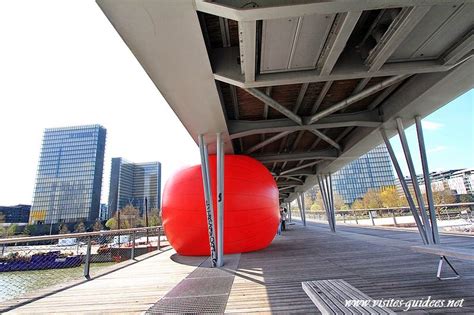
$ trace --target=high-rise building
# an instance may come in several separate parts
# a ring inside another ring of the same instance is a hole
[[[384,143],[362,156],[358,159],[351,162],[333,175],[333,186],[335,191],[341,196],[345,203],[350,204],[358,198],[362,198],[369,189],[378,189],[387,186],[395,186],[395,180],[390,156]]]
[[[161,208],[161,163],[157,162],[137,163],[129,162],[120,157],[118,158],[112,158],[109,195],[109,216],[118,210],[123,208],[129,204],[139,209],[141,215],[145,208],[145,197],[148,204],[148,209]]]
[[[106,129],[99,125],[90,125],[71,127],[45,129],[40,157],[30,218],[31,223],[49,223],[85,221],[94,221],[99,215],[106,135]]]

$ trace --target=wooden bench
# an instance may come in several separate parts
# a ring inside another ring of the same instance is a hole
[[[421,246],[412,246],[411,249],[416,252],[436,255],[441,257],[438,265],[437,276],[438,279],[441,280],[460,279],[460,275],[455,269],[452,264],[448,261],[447,256],[464,260],[474,260],[474,250],[437,245],[425,245]],[[451,269],[455,273],[455,277],[441,277],[442,266],[445,261]]]
[[[368,303],[368,305],[346,305],[346,301],[353,300],[370,301],[374,300],[342,279],[336,279],[332,280],[323,280],[302,282],[303,289],[320,311],[323,314],[397,314],[388,308],[376,306],[372,303]]]

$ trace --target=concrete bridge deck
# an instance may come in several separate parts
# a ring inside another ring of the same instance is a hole
[[[7,313],[25,314],[78,313],[100,314],[109,313],[128,313],[132,314],[161,312],[165,310],[179,312],[201,312],[206,311],[246,313],[250,312],[319,313],[301,287],[301,281],[342,278],[374,299],[418,299],[430,297],[434,299],[464,299],[463,308],[413,309],[413,313],[474,313],[474,265],[468,261],[450,259],[462,276],[461,280],[439,281],[435,276],[438,260],[436,256],[412,252],[409,246],[422,244],[417,234],[409,232],[345,226],[339,226],[336,234],[330,232],[327,226],[310,222],[306,229],[298,224],[290,226],[288,231],[275,239],[271,246],[262,251],[239,255],[227,256],[226,265],[222,270],[206,268],[206,257],[178,257],[172,249],[148,257],[139,262],[89,281],[71,287],[11,310]],[[441,244],[474,249],[474,237],[441,235]],[[214,305],[209,305],[212,301],[220,301]],[[229,285],[226,289],[221,279]],[[156,304],[160,300],[168,303]],[[216,308],[220,302],[223,308]]]

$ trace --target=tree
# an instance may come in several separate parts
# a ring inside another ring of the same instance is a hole
[[[364,209],[365,207],[364,208],[364,203],[362,199],[357,199],[352,203],[351,208],[352,209],[356,209],[354,210],[360,209]]]
[[[382,206],[386,208],[390,208],[402,206],[402,201],[398,193],[396,188],[393,186],[389,186],[381,189],[380,194],[380,199],[382,203]]]
[[[443,189],[445,190],[437,191],[433,191],[433,198],[434,202],[436,205],[441,204],[451,204],[455,202],[456,200],[455,196],[453,195],[449,189]]]
[[[78,233],[82,233],[86,232],[86,228],[84,223],[81,220],[80,222],[76,224],[74,231],[74,232]]]
[[[105,224],[105,226],[109,229],[113,230],[117,229],[117,220],[114,214],[114,217],[110,218]]]
[[[364,207],[367,209],[382,208],[382,202],[379,195],[378,191],[373,189],[369,189],[365,195],[364,194],[363,201]]]
[[[93,227],[93,231],[99,231],[103,230],[103,226],[100,220],[98,219],[97,219],[94,224]]]
[[[26,235],[32,235],[34,232],[36,228],[34,225],[30,225],[30,223],[28,226],[27,224],[23,230],[23,234]]]
[[[118,228],[119,214],[120,212],[120,229],[126,229],[130,228],[135,227],[139,224],[141,220],[138,209],[129,204],[121,210],[115,212],[112,217],[105,224],[106,227],[113,230]],[[149,219],[151,218],[149,213]],[[151,227],[151,220],[150,225]]]
[[[474,196],[470,194],[462,194],[460,197],[460,201],[461,203],[465,203],[474,202]]]
[[[340,195],[336,192],[335,191],[333,196],[334,198],[334,204],[335,210],[347,210],[348,208],[349,207],[345,204],[344,200],[341,195]]]
[[[11,224],[6,230],[6,236],[12,236],[16,234],[17,228],[17,224]]]
[[[70,233],[70,232],[66,224],[61,224],[59,232],[59,234],[66,234]]]
[[[120,210],[120,225],[121,229],[124,229],[136,227],[140,220],[139,211],[138,209],[133,206],[133,205],[130,204]]]
[[[149,225],[150,227],[154,226],[158,226],[162,224],[162,223],[160,215],[160,210],[156,208],[152,208],[148,214],[149,220]]]

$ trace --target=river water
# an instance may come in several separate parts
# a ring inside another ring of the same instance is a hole
[[[22,295],[47,287],[62,284],[72,280],[80,279],[84,279],[83,275],[84,267],[82,264],[81,266],[73,268],[56,269],[12,272],[0,272],[0,302],[22,296]],[[115,263],[91,263],[91,277],[97,272]]]

